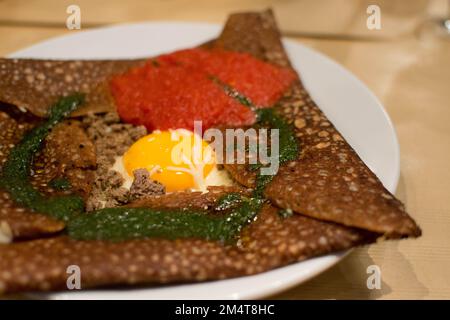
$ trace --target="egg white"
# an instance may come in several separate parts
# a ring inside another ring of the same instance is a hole
[[[223,169],[219,170],[216,164],[209,174],[203,179],[197,183],[197,187],[190,190],[195,191],[207,192],[207,188],[210,186],[232,186],[235,184],[227,171]],[[129,175],[124,165],[123,156],[119,156],[115,158],[115,161],[111,169],[121,174],[124,180],[122,187],[123,187],[129,190],[133,182],[134,178]]]
[[[134,178],[129,175],[123,163],[123,156],[117,156],[116,158],[115,156],[115,161],[111,169],[121,174],[124,181],[122,185],[122,187],[123,187],[129,190],[130,189],[133,182]]]

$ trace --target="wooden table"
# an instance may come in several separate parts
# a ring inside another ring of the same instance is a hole
[[[302,299],[306,298],[333,299],[349,298],[354,299],[377,298],[400,299],[450,299],[450,79],[450,41],[421,36],[420,30],[424,17],[445,12],[445,1],[358,1],[351,4],[347,1],[279,1],[262,0],[198,1],[175,0],[163,1],[127,0],[126,5],[120,0],[98,1],[0,0],[0,57],[45,39],[74,32],[65,29],[66,9],[69,4],[76,3],[81,7],[83,29],[99,25],[123,22],[151,20],[192,20],[222,23],[230,11],[258,10],[272,6],[283,30],[298,36],[294,39],[327,55],[349,69],[373,91],[383,103],[395,125],[401,146],[401,175],[397,194],[423,229],[425,235],[417,240],[384,242],[356,249],[339,264],[312,280],[273,297],[278,299]],[[382,31],[370,31],[365,27],[366,9],[369,3],[378,3],[382,11]],[[382,285],[380,290],[369,290],[366,285],[367,275],[366,268],[374,263],[381,268]]]

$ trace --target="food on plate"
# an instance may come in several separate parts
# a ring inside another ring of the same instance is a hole
[[[208,50],[200,48],[179,51],[152,59],[143,66],[134,67],[124,74],[114,77],[111,83],[111,91],[117,104],[117,111],[124,121],[135,124],[143,124],[150,130],[159,129],[161,130],[179,128],[191,129],[195,120],[202,120],[204,129],[222,125],[251,125],[256,120],[253,112],[237,100],[230,97],[220,84],[226,84],[232,87],[255,103],[259,107],[267,107],[273,105],[290,85],[296,77],[292,70],[265,63],[249,54],[217,49]],[[173,114],[179,115],[174,118]]]
[[[0,242],[0,292],[65,290],[68,265],[77,264],[83,272],[83,289],[103,286],[171,283],[215,280],[254,274],[313,257],[373,242],[380,238],[418,237],[422,232],[400,202],[383,186],[312,100],[291,65],[282,45],[272,12],[241,13],[230,16],[219,38],[203,46],[140,60],[82,61],[62,61],[19,59],[0,59]],[[249,140],[267,143],[258,146],[268,152],[277,143],[278,153],[269,152],[279,166],[270,174],[264,174],[270,165],[263,161],[252,162],[252,149],[235,147],[223,150],[217,148],[220,135],[230,129],[255,132]],[[216,139],[208,139],[196,130],[196,121],[201,121],[204,130],[215,129]],[[222,151],[226,155],[243,156],[244,162],[221,163]]]
[[[141,138],[132,145],[125,153],[122,157],[117,158],[116,162],[113,168],[121,168],[115,170],[123,173],[130,186],[132,181],[131,177],[136,170],[143,169],[147,170],[151,179],[159,182],[166,187],[167,192],[178,191],[182,191],[187,189],[196,190],[205,190],[208,185],[230,185],[231,181],[226,174],[224,170],[218,170],[215,163],[215,155],[214,151],[203,138],[188,130],[184,129],[175,129],[177,130],[159,131],[153,131],[152,133]]]

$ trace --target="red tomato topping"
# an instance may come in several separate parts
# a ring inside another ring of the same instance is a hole
[[[134,68],[122,75],[113,78],[111,82],[111,90],[116,102],[118,113],[125,122],[145,125],[148,130],[186,128],[192,130],[195,119],[203,121],[203,129],[226,124],[236,126],[253,124],[255,117],[251,110],[226,94],[223,88],[210,78],[215,77],[234,88],[247,97],[259,107],[268,107],[277,101],[296,77],[295,73],[289,69],[283,69],[261,61],[248,54],[224,51],[197,49],[188,49],[161,56],[147,63],[143,67]]]

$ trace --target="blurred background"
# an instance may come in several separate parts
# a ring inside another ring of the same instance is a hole
[[[363,0],[323,0],[319,1],[309,0],[153,0],[129,0],[125,2],[117,0],[0,0],[0,37],[8,33],[12,27],[17,34],[26,34],[26,27],[36,27],[36,37],[61,33],[67,16],[66,9],[71,4],[77,4],[82,9],[82,28],[88,28],[110,24],[154,20],[166,20],[201,21],[217,23],[223,22],[229,13],[236,11],[259,10],[271,7],[276,13],[280,26],[284,33],[291,35],[322,38],[331,36],[342,37],[394,39],[403,36],[412,35],[426,20],[445,17],[449,11],[449,2],[445,0],[381,0],[377,1]],[[382,28],[375,33],[366,26],[367,15],[366,9],[375,3],[382,9]],[[18,36],[22,41],[27,41]]]
[[[450,208],[448,198],[450,187],[450,149],[450,33],[444,30],[445,19],[450,17],[450,2],[445,0],[353,0],[163,0],[89,0],[0,0],[0,56],[4,56],[45,39],[112,24],[145,21],[169,20],[223,23],[230,12],[260,10],[271,7],[274,11],[283,35],[325,54],[346,67],[365,83],[382,102],[394,123],[401,145],[401,174],[397,195],[406,205],[409,211],[423,228],[424,236],[416,241],[385,242],[371,246],[356,249],[341,263],[314,279],[272,298],[297,299],[301,298],[340,299],[392,298],[415,299],[429,298],[450,299],[450,246]],[[382,290],[368,290],[366,284],[367,276],[366,267],[376,263],[382,270]],[[81,30],[68,30],[65,25],[67,17],[66,9],[73,3],[81,8]],[[381,29],[371,30],[367,27],[368,5],[378,5],[381,13]]]

